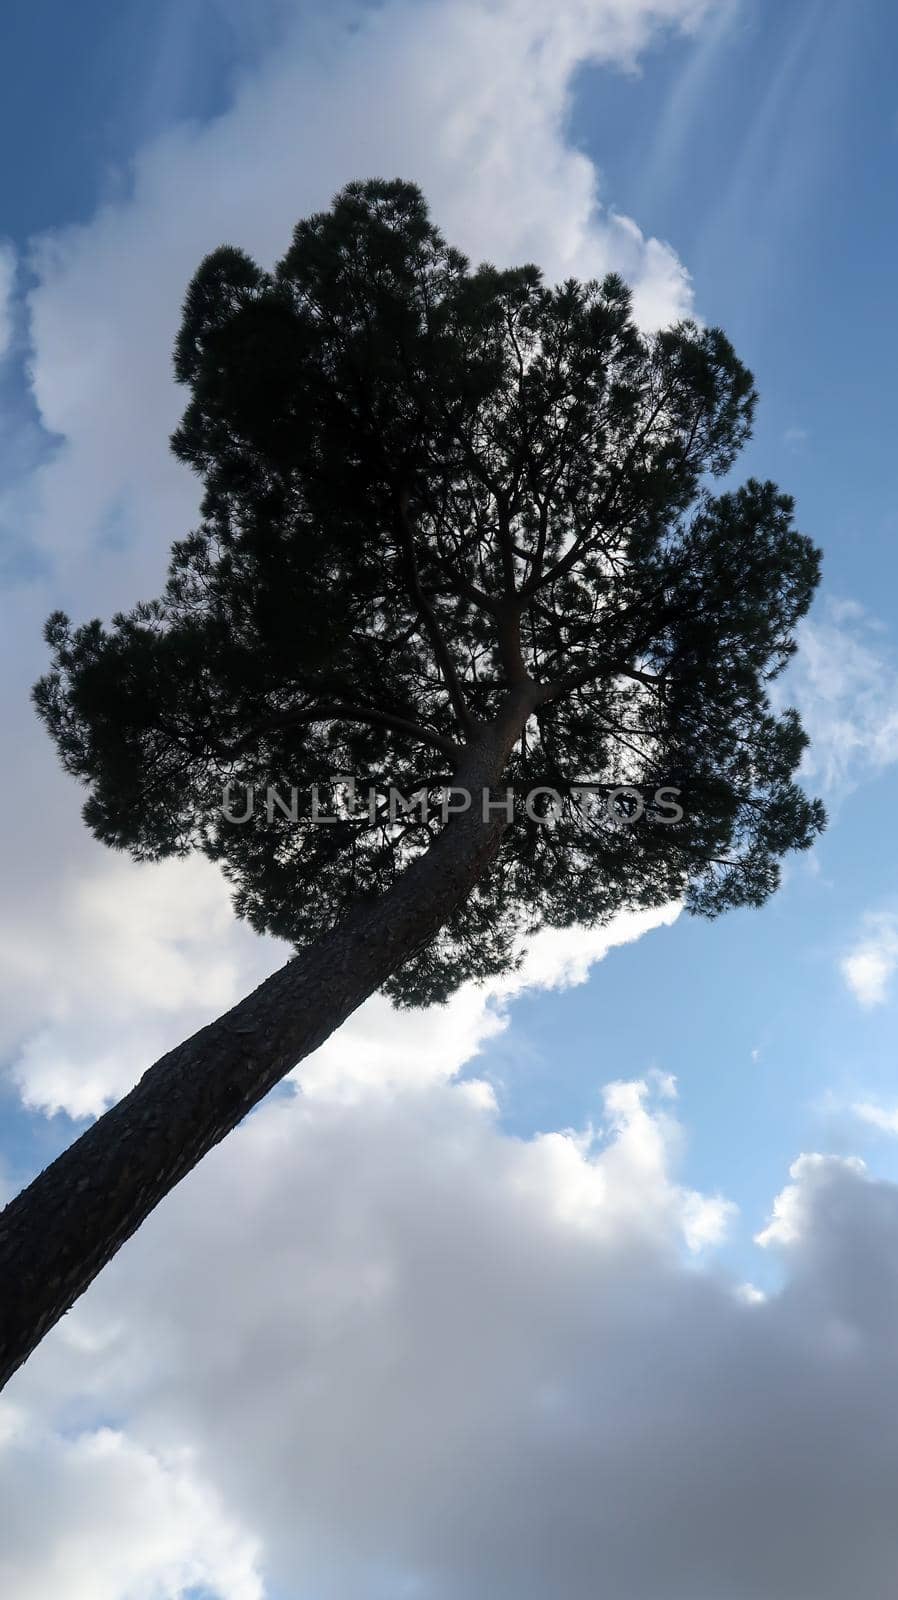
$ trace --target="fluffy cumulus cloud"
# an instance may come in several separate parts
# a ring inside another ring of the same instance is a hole
[[[11,1078],[27,1108],[76,1118],[96,1116],[130,1087],[153,1060],[235,1002],[288,957],[288,946],[260,938],[234,919],[226,886],[215,868],[201,859],[136,867],[116,857],[108,861],[98,850],[99,861],[85,875],[63,874],[63,883],[35,893],[25,921],[0,923],[0,963],[10,995],[0,1034]],[[548,930],[536,936],[518,973],[485,986],[466,985],[444,1006],[401,1015],[383,996],[375,996],[301,1068],[305,1093],[356,1099],[368,1089],[450,1080],[507,1021],[509,1001],[524,989],[562,988],[585,981],[593,964],[613,949],[674,921],[680,910],[674,903],[658,910],[623,914],[604,929]]]
[[[347,1024],[298,1069],[294,1077],[302,1083],[305,1095],[355,1100],[373,1088],[387,1091],[428,1082],[446,1083],[474,1058],[484,1043],[507,1026],[509,1003],[524,990],[562,989],[585,982],[593,965],[615,948],[628,943],[655,929],[670,925],[679,916],[679,906],[672,904],[659,909],[622,914],[607,927],[598,929],[544,930],[534,938],[518,972],[485,985],[465,984],[445,1005],[400,1015],[384,997],[374,995]]]
[[[176,1596],[202,1580],[211,1595],[390,1600],[398,1597],[591,1600],[598,1590],[622,1600],[835,1600],[893,1594],[898,1572],[893,1520],[898,1474],[887,1415],[898,1383],[898,1188],[871,1180],[859,1163],[807,1156],[795,1165],[762,1242],[780,1255],[784,1286],[765,1297],[716,1271],[707,1246],[726,1227],[726,1202],[683,1189],[675,1177],[679,1136],[669,1082],[609,1085],[599,1127],[518,1140],[503,1133],[488,1093],[469,1084],[428,1084],[355,1099],[296,1096],[263,1107],[170,1197],[6,1391],[45,1466],[53,1521],[66,1533],[66,1594]],[[16,1596],[56,1592],[54,1557],[24,1511],[10,1520],[5,1555]],[[0,1444],[2,1503],[19,1507],[24,1463],[14,1433]],[[114,1430],[96,1432],[96,1411],[115,1418]]]
[[[98,851],[93,871],[66,874],[49,894],[37,888],[24,923],[0,922],[0,960],[10,994],[0,1038],[9,1054],[11,1076],[26,1106],[52,1114],[61,1110],[76,1118],[96,1115],[133,1085],[149,1063],[238,999],[287,954],[271,940],[260,941],[234,919],[227,890],[219,873],[202,859],[135,867],[118,858],[108,859]]]
[[[898,916],[890,912],[877,912],[867,914],[862,932],[852,948],[841,960],[840,969],[844,980],[861,1005],[868,1008],[885,1003],[889,996],[891,982],[898,964]]]
[[[32,1414],[7,1405],[0,1407],[0,1453],[4,1498],[0,1512],[0,1584],[3,1594],[18,1600],[47,1600],[47,1595],[65,1595],[67,1600],[167,1600],[193,1593],[214,1594],[218,1600],[263,1600],[264,1590],[253,1544],[223,1512],[210,1490],[193,1476],[187,1451],[169,1461],[131,1442],[118,1430],[102,1427],[68,1436],[42,1429]]]
[[[551,279],[621,270],[634,286],[638,314],[648,326],[666,322],[692,306],[688,275],[666,243],[645,238],[634,221],[601,206],[596,168],[564,139],[572,78],[589,60],[629,66],[660,25],[696,23],[707,7],[696,0],[567,0],[550,7],[527,0],[425,5],[396,1],[361,13],[353,30],[335,28],[329,36],[299,23],[273,58],[241,87],[229,112],[209,124],[177,127],[138,153],[129,199],[106,207],[86,226],[57,232],[37,243],[35,261],[40,281],[30,298],[34,393],[46,428],[66,442],[38,485],[39,533],[58,552],[75,553],[111,532],[148,540],[161,559],[160,524],[178,527],[193,509],[193,484],[168,457],[167,438],[180,406],[170,372],[170,350],[186,283],[204,252],[228,239],[268,263],[284,251],[295,218],[325,204],[345,180],[374,173],[409,176],[422,185],[445,232],[476,259],[537,260]]]

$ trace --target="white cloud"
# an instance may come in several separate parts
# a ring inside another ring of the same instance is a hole
[[[66,441],[36,486],[36,533],[62,559],[72,560],[113,524],[161,558],[160,527],[177,530],[190,520],[196,501],[193,479],[170,459],[166,441],[182,404],[171,378],[170,353],[185,286],[202,255],[225,239],[246,247],[268,263],[284,251],[296,217],[324,204],[347,179],[374,173],[406,175],[422,183],[440,227],[475,258],[510,263],[536,258],[551,278],[621,270],[633,284],[639,313],[649,326],[689,311],[693,298],[686,273],[669,246],[643,236],[634,220],[601,207],[595,167],[565,139],[572,76],[588,60],[629,65],[661,25],[694,25],[708,6],[692,0],[572,0],[549,7],[527,0],[416,5],[395,1],[366,12],[354,34],[335,27],[330,40],[300,22],[264,67],[245,81],[228,112],[210,123],[177,126],[138,153],[129,198],[104,207],[89,224],[48,235],[35,249],[39,284],[31,296],[34,391],[46,428]]]
[[[827,1192],[834,1177],[844,1173],[863,1175],[865,1171],[864,1163],[858,1159],[810,1154],[803,1154],[791,1165],[790,1174],[793,1181],[777,1196],[769,1222],[756,1236],[756,1242],[763,1247],[778,1246],[787,1248],[800,1244],[807,1239],[813,1219],[815,1205],[820,1194]]]
[[[800,771],[812,783],[819,783],[837,799],[898,760],[898,666],[881,637],[881,623],[852,600],[829,600],[818,614],[802,621],[796,631],[800,650],[788,673],[777,687],[777,700],[797,705],[811,741]]]
[[[10,347],[13,333],[13,296],[17,264],[16,253],[12,245],[0,239],[0,362],[4,359]]]
[[[891,981],[898,964],[898,916],[887,912],[869,913],[864,920],[865,931],[851,951],[841,959],[840,968],[843,978],[861,1005],[868,1008],[885,1003],[888,998]]]
[[[898,1108],[887,1108],[875,1102],[869,1101],[855,1103],[851,1108],[853,1113],[862,1121],[890,1135],[898,1135]]]
[[[4,1405],[0,1411],[0,1468],[3,1478],[3,1505],[0,1514],[0,1591],[11,1600],[46,1600],[49,1595],[64,1595],[66,1600],[177,1600],[200,1587],[215,1600],[264,1600],[255,1542],[237,1533],[206,1486],[196,1480],[186,1454],[167,1461],[111,1428],[83,1429],[70,1436],[41,1428],[33,1416]]]
[[[98,1407],[115,1416],[122,1449],[145,1464],[189,1461],[189,1486],[217,1509],[205,1546],[210,1563],[231,1537],[234,1568],[219,1566],[215,1594],[241,1594],[258,1562],[271,1592],[375,1600],[403,1594],[455,1600],[486,1593],[498,1600],[592,1600],[597,1572],[614,1600],[817,1599],[889,1593],[894,1574],[894,1504],[898,1486],[890,1418],[898,1393],[898,1360],[893,1333],[898,1297],[898,1188],[870,1180],[859,1163],[803,1156],[764,1236],[783,1251],[785,1287],[767,1296],[687,1257],[691,1219],[700,1202],[674,1175],[680,1131],[645,1083],[608,1086],[603,1136],[556,1133],[525,1141],[503,1134],[490,1105],[458,1086],[434,1083],[352,1103],[295,1098],[265,1105],[167,1200],[6,1391],[51,1461]],[[126,1478],[113,1509],[130,1549],[169,1533],[157,1499],[132,1495]],[[110,1544],[106,1520],[84,1515],[67,1593],[89,1592],[81,1575]],[[29,1522],[11,1527],[8,1559],[45,1577],[48,1550],[27,1545]],[[183,1515],[171,1509],[176,1556],[160,1555],[160,1571],[183,1559]],[[16,1455],[0,1444],[2,1487],[18,1469]],[[109,1600],[130,1597],[124,1564]],[[109,1568],[127,1556],[114,1539]]]
[[[10,1072],[26,1106],[52,1114],[61,1110],[73,1117],[94,1116],[131,1087],[151,1061],[229,1006],[287,958],[287,946],[259,938],[233,918],[226,886],[216,870],[200,858],[138,867],[96,849],[99,860],[85,876],[69,874],[46,895],[36,894],[25,921],[0,923],[0,965],[8,997],[0,1044],[10,1056]],[[306,1094],[320,1098],[350,1100],[403,1085],[449,1081],[508,1021],[508,1002],[526,989],[559,988],[586,981],[591,967],[611,950],[675,921],[680,909],[674,904],[659,910],[624,914],[602,929],[549,930],[535,937],[520,972],[487,986],[466,985],[444,1006],[401,1014],[383,997],[375,996],[294,1073]]]
[[[0,921],[0,964],[7,1001],[0,1040],[11,1062],[9,1070],[26,1106],[51,1114],[62,1109],[75,1118],[96,1115],[132,1086],[152,1061],[231,1005],[286,957],[286,947],[258,938],[234,919],[225,883],[216,869],[200,858],[139,867],[97,849],[87,873],[61,872],[61,880],[36,893],[22,917]]]
[[[483,985],[465,984],[445,1005],[399,1014],[384,997],[375,996],[293,1074],[306,1094],[323,1098],[356,1099],[367,1092],[388,1090],[407,1085],[447,1081],[476,1056],[483,1045],[507,1026],[509,1001],[526,990],[561,989],[585,982],[593,965],[603,960],[610,950],[631,942],[654,929],[670,926],[679,914],[679,906],[672,904],[657,910],[624,913],[602,929],[544,930],[533,938],[519,972]]]

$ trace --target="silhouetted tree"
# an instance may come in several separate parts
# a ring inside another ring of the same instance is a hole
[[[419,189],[406,182],[352,183],[325,212],[298,223],[289,252],[270,274],[237,249],[221,248],[202,263],[186,298],[174,369],[191,396],[172,448],[204,482],[200,526],[174,548],[164,594],[103,626],[49,619],[53,666],[34,696],[66,769],[89,787],[84,819],[99,839],[145,860],[200,850],[224,868],[240,915],[297,945],[300,954],[234,1009],[165,1057],[0,1215],[2,1379],[6,1379],[158,1201],[290,1069],[379,987],[408,1006],[443,1000],[462,981],[506,970],[535,928],[604,921],[622,908],[655,906],[677,897],[705,916],[768,898],[784,852],[809,846],[824,818],[792,778],[806,740],[796,713],[772,714],[767,687],[794,651],[793,631],[819,580],[819,552],[792,524],[793,502],[769,482],[710,493],[748,435],[756,394],[724,334],[685,322],[648,338],[633,323],[629,293],[619,278],[547,288],[537,267],[476,270],[436,232]],[[380,794],[354,811],[340,802],[340,777]],[[429,805],[389,809],[388,785]],[[448,822],[439,802],[447,784],[472,796],[452,795]]]

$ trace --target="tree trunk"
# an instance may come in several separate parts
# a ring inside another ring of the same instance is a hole
[[[319,1045],[413,953],[432,938],[496,856],[507,821],[501,809],[484,819],[480,791],[497,783],[540,691],[530,683],[511,693],[497,721],[481,729],[465,751],[454,781],[472,792],[472,808],[451,818],[425,854],[413,862],[385,895],[283,967],[231,1010],[167,1054],[145,1072],[133,1090],[104,1115],[0,1212],[0,1389],[157,1204],[217,1144],[280,1079]]]

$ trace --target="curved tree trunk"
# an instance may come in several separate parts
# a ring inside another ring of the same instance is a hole
[[[539,693],[533,684],[511,693],[502,714],[467,746],[454,782],[472,791],[471,809],[450,819],[426,854],[412,863],[388,893],[292,960],[228,1012],[171,1051],[145,1072],[134,1089],[96,1122],[0,1213],[0,1389],[164,1196],[203,1158],[287,1072],[317,1047],[413,953],[432,938],[495,857],[507,822],[501,809],[484,819],[480,790],[496,783]]]

